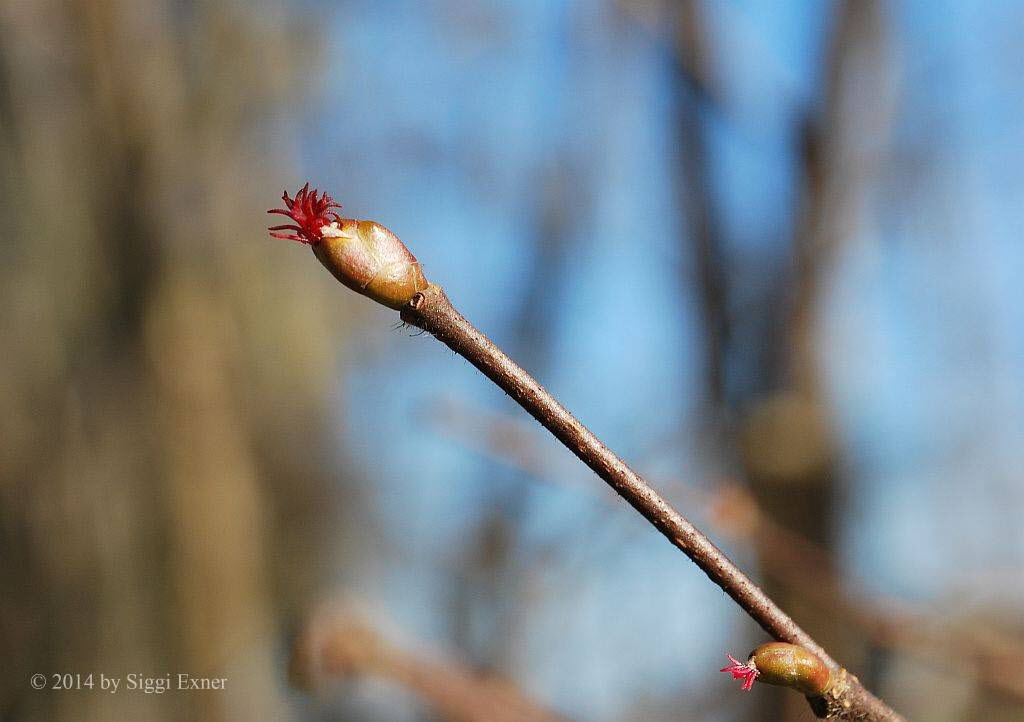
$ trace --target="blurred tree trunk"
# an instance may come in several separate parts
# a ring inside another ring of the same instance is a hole
[[[723,454],[736,456],[760,505],[773,519],[831,552],[843,503],[839,453],[831,426],[831,405],[820,374],[817,329],[823,284],[830,274],[837,248],[856,231],[877,150],[869,147],[883,135],[889,112],[885,101],[887,73],[882,21],[877,1],[839,3],[818,113],[812,112],[802,133],[804,179],[795,213],[794,274],[777,287],[768,308],[788,310],[765,313],[761,327],[760,349],[738,348],[730,344],[729,279],[708,164],[707,107],[713,75],[708,53],[709,41],[697,1],[682,4],[679,17],[680,64],[686,92],[681,102],[680,145],[684,189],[682,206],[689,222],[705,326],[707,398],[717,408],[711,432]],[[765,588],[784,608],[840,659],[853,663],[864,650],[862,640],[853,639],[836,614],[808,603],[797,591],[768,573]],[[750,397],[730,398],[725,370],[731,357],[744,352],[769,361],[761,379]],[[771,719],[805,719],[808,713],[804,702],[792,694],[779,693]],[[739,422],[734,430],[727,425],[732,417]],[[813,577],[814,568],[801,571]]]
[[[472,542],[465,546],[469,554],[461,566],[471,575],[468,583],[462,586],[452,611],[457,641],[470,658],[483,668],[507,674],[515,658],[515,644],[524,637],[522,626],[531,614],[521,591],[527,587],[519,577],[532,565],[523,562],[519,536],[521,526],[528,516],[533,498],[530,487],[521,485],[518,471],[495,471],[490,460],[478,483],[490,489],[489,509],[483,512]],[[507,344],[519,363],[541,377],[550,363],[551,329],[556,322],[562,284],[557,281],[564,271],[570,248],[565,208],[573,208],[579,216],[585,216],[586,200],[579,174],[571,162],[561,159],[548,167],[537,170],[538,175],[533,256],[511,328],[511,335]],[[484,639],[473,638],[472,621],[490,617],[486,624],[474,626],[488,630]]]
[[[2,719],[69,720],[284,719],[280,666],[274,658],[280,613],[305,601],[329,557],[318,553],[322,540],[308,532],[300,546],[291,541],[293,530],[318,527],[310,509],[326,507],[328,479],[316,463],[319,436],[308,425],[323,420],[322,400],[334,331],[304,312],[324,291],[304,279],[302,299],[288,299],[298,270],[281,263],[271,244],[258,244],[267,184],[243,185],[269,172],[252,146],[277,103],[301,53],[269,50],[260,42],[274,32],[277,47],[284,43],[272,17],[254,21],[244,6],[193,4],[186,9],[161,0],[41,1],[8,3],[0,9],[0,145],[3,218],[7,222],[0,317],[8,344],[0,361],[0,416],[6,420],[0,467],[0,542],[3,558],[0,636],[9,663],[0,690]],[[30,674],[59,672],[125,677],[129,672],[152,677],[181,674],[228,678],[225,693],[35,692],[27,686]]]

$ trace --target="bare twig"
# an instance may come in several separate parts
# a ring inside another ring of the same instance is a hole
[[[611,451],[532,377],[515,363],[458,312],[440,287],[431,284],[426,290],[417,292],[401,310],[402,320],[427,331],[466,359],[514,399],[696,564],[774,639],[801,645],[820,657],[833,671],[839,681],[814,709],[818,715],[853,720],[901,720],[900,716],[861,685],[858,680],[847,672],[759,588],[701,532],[670,505],[621,459]]]
[[[706,491],[677,478],[654,479],[667,497],[684,502],[716,532],[759,547],[762,566],[807,602],[863,632],[864,639],[877,646],[900,652],[922,664],[970,679],[990,692],[1017,700],[1024,700],[1024,646],[1006,628],[971,631],[958,628],[955,617],[947,610],[931,609],[902,600],[867,597],[846,586],[826,549],[775,520],[742,483],[725,477]],[[563,477],[542,463],[543,454],[526,422],[504,413],[488,413],[451,399],[437,405],[432,416],[445,434],[478,452],[517,468],[539,482],[599,493],[602,501],[615,502],[612,491],[593,487],[577,477]],[[807,568],[816,570],[812,577],[806,573]]]
[[[859,629],[871,644],[901,652],[925,665],[970,678],[991,692],[1018,700],[1024,700],[1024,645],[1007,629],[962,630],[955,625],[956,617],[947,610],[932,609],[895,599],[868,597],[846,587],[827,550],[799,533],[779,523],[759,503],[744,484],[725,477],[706,491],[675,477],[654,479],[667,497],[684,502],[716,532],[759,547],[764,568],[798,593],[801,599]],[[482,411],[450,398],[434,408],[432,416],[442,432],[479,453],[516,468],[539,482],[600,493],[600,499],[615,503],[612,491],[586,485],[582,478],[562,476],[542,463],[543,454],[527,423],[508,414]],[[807,568],[816,570],[813,576],[806,575]]]

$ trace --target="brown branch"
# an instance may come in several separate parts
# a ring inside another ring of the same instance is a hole
[[[987,637],[955,628],[949,613],[894,599],[869,598],[846,588],[828,550],[776,521],[741,483],[727,478],[705,491],[676,478],[655,479],[668,497],[692,506],[714,531],[760,548],[762,565],[806,601],[860,630],[872,644],[903,653],[919,663],[971,679],[993,693],[1019,700],[1024,699],[1024,645],[1009,637],[1009,630],[992,630]],[[612,492],[583,484],[583,479],[559,477],[541,463],[542,453],[525,422],[506,414],[485,412],[450,399],[435,406],[432,417],[447,436],[490,458],[515,467],[539,482],[600,493],[602,501],[615,502]],[[815,569],[813,577],[806,574],[806,569]]]
[[[445,719],[454,722],[567,722],[564,718],[535,702],[509,681],[493,676],[483,675],[460,664],[434,659],[388,641],[374,628],[344,610],[316,613],[307,625],[292,652],[290,663],[290,675],[294,683],[303,688],[318,688],[330,681],[370,677],[388,680],[417,694]]]
[[[440,287],[431,284],[427,289],[416,293],[400,313],[404,321],[429,332],[467,360],[514,399],[696,564],[774,639],[801,645],[820,657],[841,681],[833,687],[825,704],[815,706],[816,714],[850,720],[902,720],[900,716],[862,686],[857,679],[848,673],[758,587],[701,532],[670,505],[621,459],[611,451],[532,377],[516,364],[457,311]]]

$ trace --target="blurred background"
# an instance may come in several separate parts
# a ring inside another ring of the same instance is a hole
[[[537,720],[812,720],[800,696],[762,685],[747,694],[717,669],[767,639],[712,583],[492,385],[433,339],[396,327],[397,315],[340,287],[299,244],[268,238],[266,210],[308,180],[344,203],[344,215],[381,221],[403,238],[463,311],[712,537],[850,670],[912,720],[1019,720],[1024,711],[1024,243],[1023,6],[1014,2],[554,0],[0,0],[0,333],[0,720],[305,720],[506,722]],[[32,690],[33,674],[226,677],[225,691]]]

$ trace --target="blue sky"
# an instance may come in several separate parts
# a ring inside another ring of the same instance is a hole
[[[618,452],[644,469],[669,470],[700,483],[719,470],[681,430],[697,424],[702,339],[695,297],[684,292],[692,271],[684,247],[686,227],[677,204],[676,132],[678,89],[667,30],[598,0],[374,2],[360,0],[331,11],[321,87],[308,106],[304,154],[309,175],[344,203],[346,214],[379,220],[400,235],[468,317],[517,357],[533,355],[514,326],[552,193],[566,262],[560,288],[541,296],[545,350],[539,379]],[[911,3],[891,10],[895,102],[886,155],[856,228],[824,286],[820,351],[853,486],[843,528],[847,568],[855,582],[878,594],[942,600],[969,585],[979,557],[992,567],[1022,567],[1024,494],[1018,481],[1024,426],[1024,271],[1020,38],[1024,15],[1013,3]],[[515,415],[511,403],[465,363],[431,340],[390,331],[391,315],[371,310],[370,341],[348,350],[340,441],[373,485],[370,524],[385,542],[378,557],[344,580],[422,638],[446,643],[459,547],[493,506],[521,494],[523,508],[514,558],[519,572],[530,568],[531,554],[554,543],[559,551],[518,598],[534,606],[506,665],[529,689],[583,719],[615,719],[638,695],[704,688],[725,651],[741,652],[752,631],[701,573],[626,510],[612,511],[587,493],[537,484],[495,461],[480,458],[429,427],[425,411],[442,398]],[[724,112],[712,122],[713,176],[733,266],[741,272],[752,303],[787,263],[794,181],[793,120],[814,98],[822,71],[827,4],[763,2],[707,3]],[[551,444],[552,473],[587,476]],[[730,549],[739,561],[751,563],[749,549]],[[402,538],[385,539],[397,521],[403,522]]]

